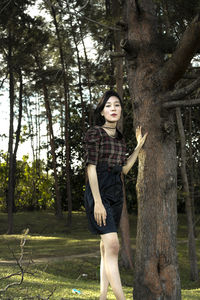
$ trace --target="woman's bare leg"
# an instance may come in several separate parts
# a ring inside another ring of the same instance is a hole
[[[101,239],[100,246],[101,257],[100,272],[100,300],[106,300],[107,298],[107,294],[109,283],[108,279],[107,278],[105,267],[105,261],[104,254],[105,256],[105,251],[103,243],[103,242]]]
[[[111,286],[115,296],[117,300],[125,300],[125,297],[123,292],[122,287],[119,271],[118,263],[119,243],[118,236],[116,232],[115,232],[110,233],[101,235],[102,243],[103,241],[104,253],[103,260],[107,278]]]

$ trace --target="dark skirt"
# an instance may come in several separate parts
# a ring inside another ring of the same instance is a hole
[[[84,202],[87,216],[88,220],[89,229],[92,233],[97,234],[104,234],[112,232],[117,232],[119,225],[122,211],[123,203],[123,190],[121,176],[122,166],[117,166],[110,168],[106,165],[98,165],[96,169],[97,173],[99,188],[102,201],[107,213],[106,225],[99,226],[94,218],[94,201],[90,187],[89,182],[87,183],[84,198]]]

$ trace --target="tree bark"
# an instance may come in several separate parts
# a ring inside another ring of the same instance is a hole
[[[137,192],[138,206],[138,217],[136,246],[135,269],[134,296],[135,300],[149,300],[164,299],[177,300],[181,299],[181,295],[180,280],[178,270],[176,247],[177,214],[176,193],[177,186],[176,173],[177,166],[176,157],[176,149],[174,128],[173,124],[174,120],[174,115],[173,111],[164,112],[157,100],[162,94],[166,92],[158,74],[163,63],[163,57],[157,44],[156,16],[153,1],[127,1],[127,20],[128,26],[127,39],[125,47],[128,72],[128,79],[131,98],[133,102],[133,111],[134,127],[141,125],[144,131],[149,133],[145,144],[139,155],[138,175],[136,188]],[[170,124],[168,132],[165,129],[165,122]]]
[[[200,100],[199,98],[197,99],[188,99],[175,101],[163,102],[162,106],[164,107],[162,108],[173,108],[185,106],[199,106],[200,104]]]
[[[146,1],[127,0],[127,33],[126,38],[122,44],[126,53],[129,87],[131,98],[133,102],[133,114],[135,127],[141,125],[144,131],[149,133],[145,144],[139,155],[139,162],[137,183],[136,187],[138,200],[138,216],[136,250],[134,294],[135,300],[154,300],[158,299],[167,300],[181,300],[181,291],[177,260],[176,245],[177,215],[177,178],[176,171],[177,167],[174,122],[174,109],[168,110],[162,106],[163,100],[185,72],[199,45],[199,35],[200,23],[197,18],[188,28],[183,35],[177,48],[171,58],[165,64],[163,55],[158,44],[157,27],[157,20],[154,2],[150,0]]]
[[[198,280],[198,268],[196,252],[196,245],[194,233],[193,216],[192,207],[192,203],[189,189],[189,185],[188,180],[186,168],[186,152],[185,147],[186,143],[184,129],[182,121],[181,113],[180,108],[176,108],[176,115],[179,134],[180,138],[181,148],[181,173],[185,198],[185,203],[187,219],[188,233],[188,246],[189,250],[190,272],[190,277],[192,281],[194,281]]]

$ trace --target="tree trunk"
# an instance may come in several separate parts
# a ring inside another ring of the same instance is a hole
[[[8,40],[9,41],[8,48],[8,62],[9,82],[9,88],[10,108],[10,116],[9,135],[8,156],[8,164],[9,168],[8,181],[8,189],[7,200],[8,220],[8,228],[7,233],[10,234],[13,232],[13,197],[14,191],[13,193],[14,183],[13,162],[14,162],[13,157],[13,139],[14,127],[13,123],[14,119],[14,76],[13,71],[12,50],[12,35],[10,30],[9,29]]]
[[[189,165],[190,185],[190,194],[192,209],[193,222],[194,234],[196,237],[195,230],[195,212],[194,195],[194,185],[195,187],[194,180],[194,168],[193,153],[192,136],[192,112],[191,107],[187,110],[189,110],[189,130]]]
[[[89,64],[88,57],[85,44],[82,30],[81,25],[80,23],[79,26],[81,40],[83,47],[85,59],[85,64],[86,68],[85,70],[86,74],[87,84],[89,96],[89,120],[88,122],[91,127],[92,125],[93,116],[92,101],[92,97],[91,84],[90,73],[90,69]],[[79,23],[79,21],[77,18],[77,22]]]
[[[50,139],[51,151],[53,163],[54,177],[55,183],[56,201],[56,214],[59,218],[63,218],[61,203],[60,191],[59,187],[57,171],[56,155],[55,148],[54,134],[53,130],[52,117],[50,105],[48,97],[48,92],[46,86],[44,82],[44,79],[42,79],[43,83],[43,89],[45,105],[48,122],[48,126]]]
[[[186,152],[185,147],[186,143],[184,129],[182,121],[181,113],[180,108],[177,108],[176,111],[177,122],[180,139],[181,147],[181,173],[185,198],[185,203],[187,219],[188,233],[188,246],[189,250],[190,272],[190,277],[192,281],[194,281],[198,280],[198,268],[196,252],[196,245],[194,231],[193,218],[192,205],[192,201],[190,195],[188,180],[186,168]]]
[[[69,113],[68,94],[68,90],[67,75],[65,65],[64,55],[63,51],[63,47],[60,35],[60,31],[58,25],[57,18],[55,8],[52,3],[51,5],[51,11],[53,19],[57,37],[59,48],[61,67],[62,65],[62,75],[64,91],[65,111],[65,135],[66,155],[66,177],[67,193],[68,213],[67,224],[69,228],[71,228],[72,218],[72,200],[71,191],[70,164],[70,156],[69,135]]]
[[[78,66],[78,82],[79,92],[81,103],[82,115],[81,120],[83,136],[85,135],[86,128],[85,127],[85,120],[86,116],[85,111],[85,106],[83,96],[82,90],[83,92],[82,83],[82,71],[81,60],[78,47],[78,43],[75,31],[74,32],[73,24],[71,16],[70,17],[69,19],[70,21],[71,30],[75,47],[77,60]]]
[[[126,54],[129,88],[134,110],[133,111],[134,126],[142,126],[143,131],[149,133],[145,144],[139,155],[138,175],[136,188],[137,192],[138,206],[138,217],[136,247],[135,268],[134,300],[154,300],[158,299],[167,300],[177,300],[181,299],[181,295],[180,280],[178,270],[176,247],[177,214],[176,193],[177,186],[176,173],[177,166],[176,157],[176,147],[173,121],[174,123],[174,115],[173,110],[166,113],[158,102],[159,97],[164,93],[164,88],[158,74],[163,63],[162,56],[158,49],[156,31],[156,15],[154,9],[154,4],[150,1],[142,1],[127,1],[127,24],[128,22],[127,38],[123,44]]]
[[[19,70],[19,79],[20,83],[19,92],[19,107],[18,120],[18,124],[16,132],[16,137],[14,150],[13,155],[13,187],[12,191],[13,193],[12,197],[13,201],[13,211],[15,211],[15,198],[14,200],[15,195],[16,177],[16,167],[17,161],[16,163],[17,154],[20,138],[21,127],[22,115],[23,106],[22,102],[23,88],[23,80],[21,70]]]
[[[42,87],[44,96],[44,100],[46,112],[46,114],[48,122],[48,128],[47,132],[49,133],[50,144],[51,148],[50,147],[52,158],[53,168],[54,174],[53,172],[55,183],[55,193],[56,195],[55,200],[56,198],[55,205],[56,215],[59,219],[63,217],[61,203],[60,191],[59,187],[57,171],[57,166],[55,141],[53,128],[52,117],[51,109],[48,96],[48,92],[47,87],[45,81],[45,76],[41,75]],[[42,74],[43,69],[40,60],[38,56],[35,56],[35,58],[38,68],[40,72]],[[37,161],[37,156],[36,159]]]

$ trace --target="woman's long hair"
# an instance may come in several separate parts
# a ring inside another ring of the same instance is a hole
[[[118,93],[112,90],[108,90],[110,91],[106,91],[100,100],[94,112],[94,117],[95,125],[97,125],[101,126],[105,123],[105,119],[101,114],[101,113],[104,108],[106,104],[106,103],[110,97],[114,96],[118,98],[120,102],[122,108],[122,101]]]

